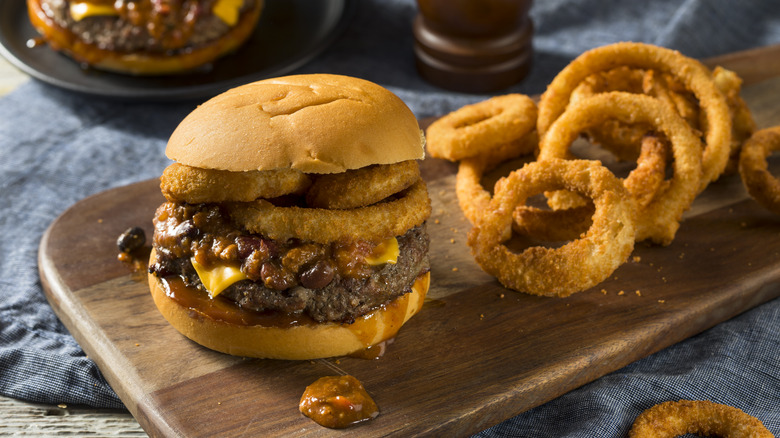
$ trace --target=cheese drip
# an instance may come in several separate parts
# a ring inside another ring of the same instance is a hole
[[[393,264],[397,263],[397,261],[399,254],[399,246],[396,237],[392,237],[384,241],[375,248],[372,255],[365,258],[366,262],[370,265],[374,266],[388,263]]]
[[[237,266],[223,265],[225,264],[215,266],[209,269],[199,263],[192,256],[191,262],[203,285],[207,290],[212,298],[218,295],[227,288],[236,282],[248,278]]]

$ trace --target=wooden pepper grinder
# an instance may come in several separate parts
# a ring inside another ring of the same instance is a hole
[[[415,43],[414,49],[418,71],[423,78],[436,85],[450,90],[474,93],[486,93],[504,89],[520,81],[529,71],[532,58],[532,43],[533,25],[528,13],[533,0],[416,0],[420,11],[413,24]]]

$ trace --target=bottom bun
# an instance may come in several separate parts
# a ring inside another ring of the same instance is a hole
[[[393,301],[359,318],[352,324],[311,322],[282,325],[241,324],[216,318],[171,298],[168,293],[169,286],[153,274],[149,274],[149,285],[156,306],[168,322],[186,337],[208,348],[228,354],[239,356],[274,359],[303,360],[347,355],[355,353],[394,337],[403,324],[421,309],[430,284],[430,273],[426,273],[417,278],[410,293],[406,293]],[[236,312],[244,312],[236,307]]]

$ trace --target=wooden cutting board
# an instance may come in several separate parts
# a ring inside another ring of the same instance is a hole
[[[738,176],[727,176],[709,187],[695,202],[672,245],[665,248],[638,243],[632,258],[606,281],[592,289],[564,299],[542,298],[506,290],[476,266],[465,243],[469,225],[459,210],[454,191],[454,164],[429,158],[421,164],[434,206],[428,229],[431,235],[432,281],[429,297],[421,312],[403,328],[384,356],[377,360],[345,358],[299,362],[237,358],[210,351],[187,340],[167,324],[155,308],[147,288],[145,272],[134,273],[117,260],[116,237],[129,226],[142,226],[150,237],[152,212],[163,201],[156,179],[100,193],[75,204],[51,225],[40,243],[39,266],[44,289],[52,307],[146,431],[153,436],[182,436],[357,435],[361,436],[462,435],[476,432],[552,399],[780,295],[780,218],[767,212],[747,197]],[[305,387],[321,376],[350,373],[362,381],[382,411],[377,419],[342,432],[325,429],[299,414],[296,406]],[[780,123],[780,78],[765,80],[780,73],[774,48],[722,57],[720,64],[733,67],[752,82],[742,92],[761,127]]]

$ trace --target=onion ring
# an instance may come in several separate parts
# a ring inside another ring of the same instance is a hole
[[[538,138],[533,130],[530,134],[518,140],[494,148],[491,152],[461,160],[456,175],[456,194],[460,208],[466,217],[472,224],[476,224],[480,215],[484,212],[491,200],[491,195],[483,186],[481,181],[485,172],[491,170],[504,161],[532,154],[538,145]]]
[[[537,109],[535,102],[524,94],[509,94],[494,97],[474,104],[464,106],[442,117],[431,124],[426,131],[428,153],[433,157],[456,161],[484,153],[488,153],[497,146],[511,142],[525,136],[536,127]]]
[[[550,159],[530,163],[509,174],[499,187],[485,214],[468,235],[468,244],[476,261],[484,271],[496,277],[506,288],[537,295],[563,297],[591,287],[606,279],[634,250],[636,205],[621,183],[611,172],[596,161]],[[593,224],[581,238],[554,249],[535,246],[526,248],[519,254],[511,252],[503,243],[510,239],[513,219],[512,213],[516,206],[525,204],[528,197],[546,190],[572,190],[592,199],[595,206]]]
[[[362,240],[377,241],[404,234],[408,230],[423,223],[430,215],[431,209],[426,187],[422,178],[399,195],[398,199],[392,200],[361,208],[345,210],[333,210],[317,208],[295,207],[280,207],[262,199],[247,203],[226,203],[228,212],[234,221],[251,233],[259,234],[274,240],[285,240],[294,238],[321,243],[329,243],[342,240]]]
[[[756,418],[735,407],[706,401],[697,401],[681,400],[676,402],[671,401],[658,404],[644,411],[637,417],[628,434],[629,438],[671,438],[687,434],[694,434],[706,436],[716,436],[726,438],[774,438],[773,434]]]
[[[334,209],[350,209],[370,205],[382,200],[409,187],[420,178],[419,164],[414,159],[392,164],[376,165],[334,174],[326,174],[316,177],[305,197],[308,207]]]
[[[742,98],[740,94],[741,90],[742,80],[736,73],[718,66],[713,69],[713,79],[717,87],[725,95],[732,119],[732,138],[729,161],[724,173],[729,174],[738,171],[739,156],[741,148],[746,140],[756,131],[757,127],[751,112],[746,103]]]
[[[564,68],[551,82],[540,100],[537,128],[542,139],[566,109],[572,92],[584,79],[596,72],[605,71],[623,65],[635,68],[650,69],[669,74],[680,82],[695,95],[707,119],[706,144],[702,159],[703,177],[700,182],[699,192],[721,175],[727,164],[730,150],[732,123],[725,97],[716,86],[708,69],[699,62],[676,51],[648,44],[627,42],[604,46],[585,52]]]
[[[757,201],[760,205],[776,214],[780,214],[780,181],[769,172],[767,158],[772,152],[780,150],[780,125],[756,131],[742,146],[739,163],[739,170],[743,183],[751,197]]]
[[[619,161],[636,161],[639,155],[639,150],[638,146],[644,133],[651,129],[650,125],[642,124],[626,125],[614,120],[606,120],[601,125],[590,128],[583,133],[592,143],[599,145],[614,154]],[[581,82],[573,91],[570,100],[570,104],[574,103],[600,93],[615,91],[623,91],[633,93],[644,93],[644,87],[647,82],[648,71],[621,66],[610,70],[593,74]]]
[[[665,180],[667,159],[669,146],[666,141],[655,135],[650,134],[643,137],[641,142],[640,151],[640,155],[637,161],[637,166],[623,181],[624,185],[637,202],[637,206],[640,212],[644,210],[655,198],[658,193],[662,192]]]
[[[193,167],[174,162],[164,170],[161,177],[161,190],[166,199],[172,202],[184,202],[192,204],[208,202],[223,202],[227,201],[248,202],[260,198],[272,198],[290,194],[301,194],[309,187],[311,181],[308,175],[293,169],[284,169],[238,172]]]
[[[674,160],[672,164],[674,172],[669,184],[663,184],[650,203],[640,212],[637,227],[637,241],[648,239],[663,245],[670,245],[678,228],[683,212],[689,208],[700,187],[702,159],[700,141],[679,115],[657,100],[649,96],[619,92],[611,92],[596,95],[570,106],[555,122],[540,142],[539,160],[554,158],[571,158],[569,147],[579,133],[608,119],[616,119],[624,123],[652,123],[658,131],[670,139]],[[573,205],[559,205],[554,198],[548,200],[553,208],[559,209],[568,208]]]

